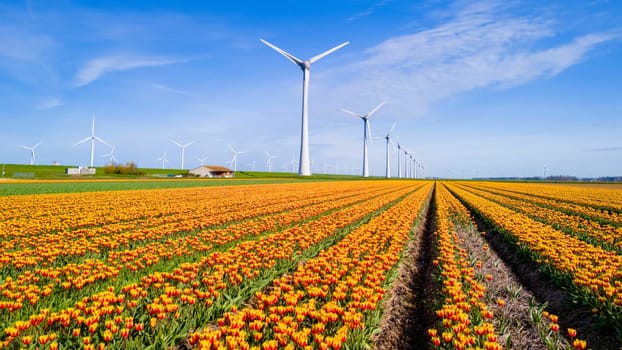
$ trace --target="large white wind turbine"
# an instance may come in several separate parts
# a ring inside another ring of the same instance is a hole
[[[184,162],[185,152],[185,148],[197,142],[197,140],[192,141],[185,144],[182,144],[174,140],[169,140],[173,143],[179,147],[180,147],[181,151],[181,167],[180,169],[184,170]]]
[[[156,158],[156,160],[161,161],[162,161],[162,169],[166,168],[165,167],[165,163],[168,163],[169,162],[167,158],[166,157],[166,152],[164,152],[162,156],[158,158]]]
[[[237,170],[237,156],[240,154],[246,153],[246,151],[237,151],[230,145],[229,144],[229,149],[233,152],[233,156],[231,160],[230,162],[229,160],[230,165],[235,173]]]
[[[38,142],[38,143],[31,147],[23,145],[18,145],[18,147],[28,150],[29,150],[31,155],[30,160],[30,165],[35,165],[36,160],[35,153],[35,149],[44,141],[42,140]]]
[[[386,139],[386,178],[391,178],[390,165],[390,158],[389,145],[390,143],[394,145],[395,148],[395,145],[391,138],[391,134],[394,129],[396,125],[395,121],[387,134],[384,138]],[[399,164],[399,159],[398,162]]]
[[[115,155],[114,156],[115,146],[111,146],[111,149],[109,153],[102,155],[102,157],[108,157],[110,163],[114,163],[118,162],[118,161]]]
[[[267,166],[268,172],[271,172],[272,170],[272,159],[276,158],[279,156],[271,155],[266,151],[265,152],[265,153],[267,157]]]
[[[371,140],[371,131],[369,122],[369,118],[384,105],[385,102],[382,102],[376,107],[371,111],[366,114],[361,114],[350,111],[346,109],[341,109],[342,111],[352,115],[360,118],[364,123],[363,153],[363,177],[369,177],[368,156],[368,144]]]
[[[302,115],[301,137],[301,141],[299,165],[299,176],[307,176],[311,175],[308,134],[308,95],[310,71],[311,64],[350,43],[348,42],[343,43],[331,49],[304,61],[292,55],[272,44],[262,39],[259,40],[284,56],[292,62],[300,67],[303,72]]]
[[[91,142],[90,168],[91,167],[93,167],[94,155],[94,149],[95,141],[97,141],[109,147],[111,147],[110,145],[100,138],[95,135],[95,124],[94,117],[92,117],[92,129],[91,136],[88,137],[74,144],[74,146],[81,144],[90,140]]]

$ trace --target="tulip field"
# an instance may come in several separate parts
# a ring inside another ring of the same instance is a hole
[[[530,348],[555,349],[618,348],[622,334],[622,190],[606,187],[527,183],[391,180],[262,183],[192,187],[105,190],[99,182],[97,190],[60,193],[27,192],[0,196],[0,349],[357,349],[380,348],[477,349]],[[530,287],[508,253],[532,264],[551,282],[551,295]],[[571,296],[577,316],[558,308],[553,299],[558,290]],[[500,244],[511,248],[501,252]]]

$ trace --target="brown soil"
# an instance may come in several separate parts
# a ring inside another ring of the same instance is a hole
[[[481,262],[481,268],[476,269],[476,273],[484,276],[490,274],[494,278],[490,281],[484,280],[487,296],[487,304],[496,316],[492,321],[499,336],[498,342],[503,345],[505,349],[547,349],[541,339],[536,325],[534,325],[529,315],[530,307],[530,301],[535,299],[531,292],[523,289],[519,280],[508,266],[503,263],[496,252],[489,248],[487,243],[481,235],[472,226],[458,231],[458,235],[464,242],[463,247],[471,256]],[[497,299],[501,299],[506,303],[502,306],[497,305]],[[517,291],[515,294],[510,291]]]
[[[560,287],[536,263],[517,253],[516,248],[508,243],[502,235],[487,227],[481,221],[477,220],[478,228],[481,232],[485,232],[485,239],[492,249],[489,249],[493,261],[499,261],[498,266],[491,269],[483,264],[484,273],[490,273],[494,275],[493,282],[486,287],[492,294],[498,293],[507,303],[500,311],[508,314],[509,319],[515,318],[524,328],[517,325],[520,332],[510,330],[514,348],[519,349],[532,348],[530,344],[534,335],[528,335],[524,331],[529,332],[531,322],[524,322],[530,318],[523,303],[533,297],[539,305],[547,304],[546,310],[559,316],[560,334],[567,338],[566,328],[575,328],[580,339],[587,340],[588,348],[597,349],[621,349],[622,344],[616,339],[614,330],[606,326],[603,321],[593,316],[590,307],[573,302],[573,298],[570,293]],[[519,298],[519,304],[510,303],[510,298],[502,296],[506,293],[506,286],[511,284],[522,287],[524,297]],[[466,241],[474,245],[472,250],[477,251],[477,240],[469,239]]]
[[[434,327],[435,317],[433,306],[438,289],[433,278],[433,268],[432,261],[436,255],[434,238],[435,224],[435,204],[432,198],[428,207],[427,212],[420,224],[415,228],[414,237],[409,243],[398,272],[398,277],[388,292],[380,327],[380,331],[374,336],[375,349],[424,349],[430,347],[429,337],[426,329]]]

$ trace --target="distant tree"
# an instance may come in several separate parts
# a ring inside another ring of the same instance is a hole
[[[133,175],[144,175],[144,173],[139,170],[135,162],[126,162],[125,165],[120,164],[112,162],[106,164],[104,169],[106,174],[110,174]]]

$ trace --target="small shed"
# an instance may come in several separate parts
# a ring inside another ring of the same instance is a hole
[[[188,172],[191,174],[199,177],[220,178],[232,178],[234,175],[234,171],[225,167],[221,166],[211,165],[205,165],[193,169]]]
[[[79,166],[81,167],[71,168],[66,168],[66,174],[71,175],[95,175],[96,173],[96,168],[91,168],[84,166]]]

